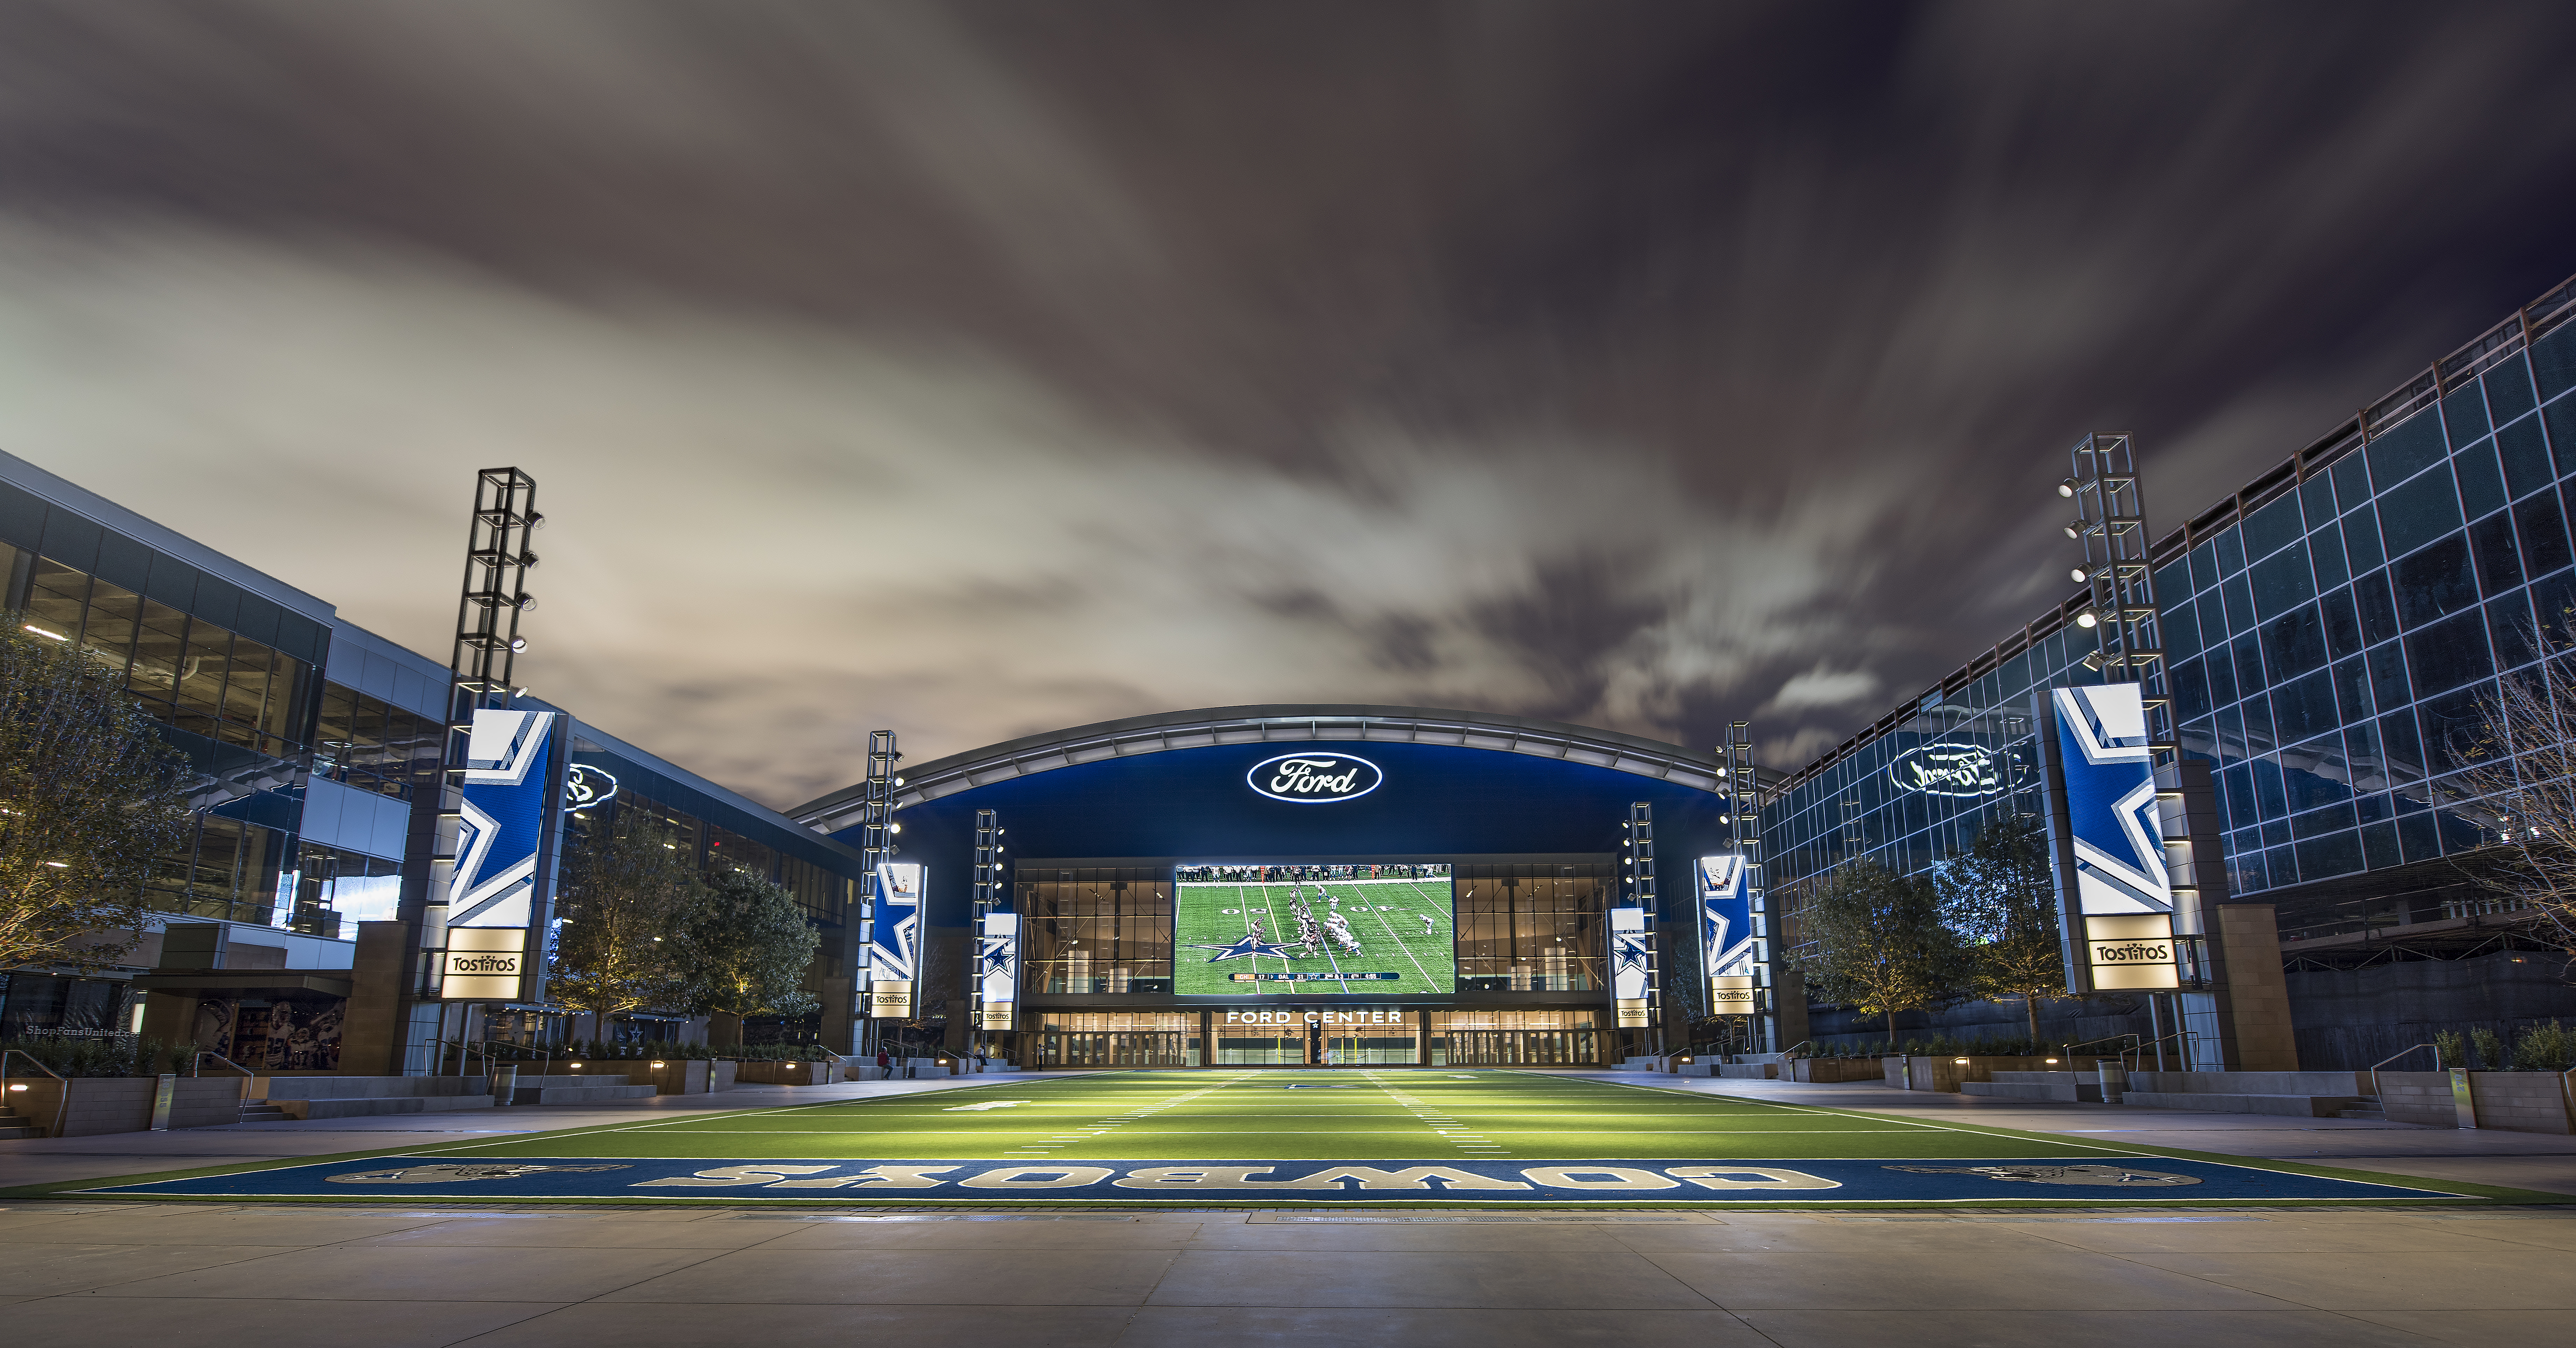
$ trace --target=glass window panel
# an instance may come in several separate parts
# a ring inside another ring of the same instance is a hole
[[[2576,557],[2571,555],[2569,540],[2556,493],[2534,496],[2515,508],[2513,514],[2527,573],[2533,576],[2545,576],[2568,566]]]
[[[2459,527],[2462,521],[2452,479],[2446,468],[2437,467],[2379,498],[2378,508],[2385,544],[2391,557],[2403,556]]]
[[[2534,392],[2530,377],[2521,359],[2506,359],[2485,372],[2482,378],[2490,417],[2498,425],[2510,422],[2535,407]]]
[[[2154,580],[2159,604],[2170,604],[2189,597],[2192,591],[2187,562],[2180,557],[2155,571]]]
[[[2453,461],[2466,518],[2477,519],[2503,507],[2508,499],[2492,441],[2483,440],[2462,450]]]
[[[176,684],[176,699],[183,714],[193,712],[208,716],[220,716],[222,695],[228,670],[232,633],[208,623],[192,622],[189,628]]]
[[[2484,438],[2490,430],[2482,391],[2474,380],[2457,387],[2440,401],[2447,438],[2454,447]]]
[[[2352,805],[2347,801],[2293,814],[2290,822],[2293,839],[2305,840],[2356,827],[2358,822]],[[2304,777],[2310,785],[2308,790],[2341,792],[2343,785],[2301,772],[2287,774],[2294,782]],[[2294,787],[2294,812],[2299,809],[2298,800],[2299,788]]]
[[[2527,354],[2541,399],[2546,401],[2576,385],[2576,325],[2563,325],[2531,346]]]
[[[2375,702],[2382,707],[2398,707],[2413,701],[2400,643],[2391,641],[2374,648],[2364,656],[2369,667]]]
[[[2576,576],[2561,573],[2534,583],[2530,590],[2531,601],[2542,636],[2558,651],[2576,645]]]
[[[2216,560],[2214,544],[2205,542],[2191,551],[2189,555],[2190,568],[2195,592],[2204,591],[2215,585],[2221,577]]]
[[[2480,588],[2488,596],[2498,595],[2522,585],[2524,575],[2515,542],[2511,518],[2505,515],[2497,515],[2474,524],[2469,531],[2472,553],[2476,560]]]
[[[2399,784],[2420,781],[2426,776],[2426,764],[2416,720],[2411,712],[2401,711],[2381,719],[2379,726],[2379,736],[2384,755],[2383,762],[2392,783]]]
[[[2330,470],[2339,504],[2347,512],[2366,502],[2372,494],[2365,466],[2365,455],[2358,453],[2347,453],[2335,461]]]
[[[2239,709],[2243,717],[2249,756],[2270,750],[2278,745],[2271,719],[2268,698],[2260,693],[2252,693],[2240,704]]]
[[[2353,585],[2353,594],[2365,641],[2374,644],[2397,635],[2401,631],[2386,572],[2375,572],[2364,576]]]
[[[2545,435],[2551,447],[2553,460],[2562,480],[2576,473],[2576,400],[2563,398],[2544,407],[2541,420]]]
[[[2516,591],[2491,602],[2487,607],[2488,627],[2494,645],[2499,669],[2514,669],[2539,659],[2535,628],[2526,592]]]
[[[2380,869],[2402,864],[2403,856],[2398,841],[2396,825],[2391,821],[2367,826],[2361,830],[2367,866],[2371,869]]]
[[[2296,849],[2301,880],[2313,880],[2360,871],[2364,865],[2360,836],[2357,832],[2345,831],[2298,843]]]
[[[2359,574],[2378,567],[2384,560],[2384,548],[2379,532],[2376,507],[2367,504],[2344,518],[2340,525],[2350,571]]]
[[[121,676],[125,673],[131,654],[142,601],[135,593],[103,580],[93,582],[82,642],[102,664]]]
[[[2348,589],[2338,589],[2320,601],[2319,610],[2329,653],[2333,657],[2339,658],[2359,653],[2366,644],[2354,606],[2352,592]]]
[[[2482,615],[2473,610],[2416,631],[2405,639],[2408,662],[2414,677],[2413,687],[2418,698],[2431,697],[2495,672],[2488,648]]]
[[[2466,537],[2456,534],[2401,560],[2390,570],[2396,586],[2397,610],[2405,628],[2413,629],[2474,606],[2479,596]]]
[[[2358,791],[2379,791],[2392,784],[2375,723],[2363,721],[2345,726],[2343,732],[2348,762],[2351,768],[2353,784]],[[2369,817],[2368,808],[2364,809],[2364,819]]]
[[[141,606],[137,631],[135,657],[128,679],[129,690],[149,699],[168,700],[174,698],[184,662],[186,615],[148,599]]]
[[[2510,496],[2519,499],[2551,485],[2556,477],[2537,418],[2528,418],[2499,430],[2495,440]]]
[[[2275,683],[2295,678],[2325,665],[2327,657],[2321,622],[2316,608],[2308,607],[2286,614],[2270,623],[2262,631],[2266,667]]]
[[[2480,681],[2428,700],[2418,706],[2418,718],[2421,724],[2430,766],[2440,772],[2454,771],[2468,762],[2464,755],[2484,733],[2484,715],[2479,705],[2480,697],[2493,697],[2494,685]]]
[[[2238,691],[2241,697],[2252,697],[2268,685],[2261,664],[2258,636],[2250,634],[2237,640],[2230,649]]]
[[[2262,559],[2298,540],[2304,531],[2298,495],[2293,492],[2253,512],[2242,525],[2243,544],[2248,558]]]
[[[233,641],[231,665],[223,696],[223,715],[227,720],[253,727],[265,727],[267,703],[270,697],[275,653],[262,644],[237,636]]]
[[[2253,592],[2259,616],[2269,618],[2285,613],[2314,597],[2315,589],[2305,548],[2292,548],[2273,555],[2255,564],[2251,571]]]
[[[2172,658],[2178,659],[2199,651],[2202,647],[2195,607],[2187,602],[2163,606],[2162,636],[2165,648]]]
[[[2437,418],[2419,413],[2397,426],[2384,431],[2370,441],[2365,452],[2374,484],[2382,493],[2443,459],[2448,451]]]
[[[2228,648],[2222,647],[2212,653],[2203,663],[2210,686],[2211,704],[2216,707],[2224,707],[2236,701],[2242,695],[2235,678],[2232,655]]]
[[[2232,576],[2243,570],[2246,563],[2243,546],[2238,530],[2232,528],[2222,533],[2214,540],[2220,573],[2224,576]]]
[[[2259,815],[2266,820],[2281,819],[2287,815],[2287,803],[2279,764],[2272,756],[2266,755],[2251,762]]]
[[[2253,788],[2251,767],[2249,763],[2240,763],[2224,770],[2221,775],[2225,791],[2230,823],[2249,826],[2259,819],[2259,809]]]
[[[2232,633],[2250,630],[2257,622],[2257,615],[2248,581],[2240,573],[2223,583],[2221,589],[2224,599],[2228,628]]]
[[[2325,474],[2319,474],[2302,483],[2299,490],[2303,513],[2312,528],[2319,522],[2332,521],[2338,513],[2330,480]]]
[[[36,562],[31,579],[24,626],[37,635],[67,644],[79,643],[91,580],[86,574],[41,558]]]
[[[2270,697],[2277,735],[2283,742],[2297,742],[2331,731],[2339,724],[2333,679],[2328,671],[2321,669],[2303,677],[2295,679],[2274,690]]]
[[[2188,721],[2209,714],[2214,704],[2210,702],[2207,681],[2200,661],[2187,661],[2174,667],[2171,688],[2178,718]]]
[[[2309,546],[2301,550],[2313,563],[2316,574],[2316,585],[2320,591],[2334,588],[2344,583],[2350,576],[2339,525],[2329,524],[2318,531]]]
[[[2347,722],[2370,716],[2373,710],[2366,662],[2359,656],[2339,662],[2333,668],[2332,675],[2335,688],[2335,700],[2343,719]]]

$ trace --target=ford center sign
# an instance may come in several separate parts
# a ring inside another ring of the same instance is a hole
[[[1374,763],[1348,754],[1299,753],[1279,756],[1254,765],[1247,774],[1247,784],[1258,794],[1290,803],[1332,803],[1350,800],[1367,794],[1383,783],[1384,775]]]

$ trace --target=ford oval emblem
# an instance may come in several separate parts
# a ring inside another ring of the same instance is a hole
[[[1334,803],[1358,798],[1378,788],[1385,776],[1375,764],[1351,754],[1311,753],[1286,754],[1257,763],[1247,772],[1247,784],[1258,794],[1281,801],[1301,804]]]
[[[1897,756],[1888,769],[1892,782],[1902,789],[1932,795],[1959,798],[1976,798],[1998,794],[2020,784],[2025,774],[2017,758],[1981,746],[1956,743],[1931,743],[1914,747]]]
[[[570,766],[566,780],[566,806],[577,809],[604,804],[614,797],[618,788],[617,778],[602,769],[591,765],[576,763]]]

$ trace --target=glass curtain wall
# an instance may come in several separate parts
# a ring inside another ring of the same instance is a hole
[[[1612,868],[1608,863],[1459,865],[1454,874],[1459,991],[1589,991],[1603,988],[1603,912],[1606,897],[1616,892]]]
[[[1063,867],[1034,861],[1015,868],[1016,910],[1023,915],[1023,968],[1028,987],[1050,993],[1091,994],[1168,989],[1171,975],[1173,892],[1167,873],[1151,868]],[[1138,980],[1157,980],[1156,989],[1137,987]]]
[[[1044,1068],[1127,1067],[1200,1067],[1203,1057],[1198,1013],[1147,1013],[1050,1013],[1043,1016],[1036,1036],[1036,1066]]]
[[[1429,1064],[1437,1066],[1578,1066],[1599,1064],[1602,1041],[1595,1012],[1587,1010],[1554,1011],[1460,1011],[1423,1013],[1429,1026]]]

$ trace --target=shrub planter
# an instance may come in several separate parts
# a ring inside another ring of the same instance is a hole
[[[2033,1071],[2052,1070],[2046,1058],[2037,1056],[1972,1056],[1948,1055],[1906,1055],[1880,1059],[1886,1083],[1904,1090],[1957,1093],[1962,1082],[1990,1082],[1995,1071]]]
[[[13,1106],[28,1124],[45,1129],[47,1136],[88,1136],[150,1130],[155,1077],[97,1077],[57,1081],[47,1077],[25,1082],[28,1090],[11,1092]],[[170,1125],[173,1129],[237,1124],[244,1080],[239,1077],[182,1078],[176,1081]],[[61,1116],[61,1132],[55,1132],[58,1109]]]
[[[2472,1072],[2467,1074],[2476,1122],[2480,1128],[2567,1135],[2576,1131],[2561,1074],[2545,1072]],[[2449,1072],[2382,1072],[2378,1074],[2383,1110],[2390,1120],[2444,1127],[2459,1126]]]
[[[1790,1080],[1814,1083],[1873,1082],[1885,1081],[1886,1077],[1881,1060],[1876,1058],[1810,1058],[1793,1060],[1788,1064]]]
[[[829,1061],[803,1063],[767,1061],[742,1061],[732,1065],[737,1069],[735,1080],[743,1084],[782,1085],[810,1085],[829,1084],[840,1076],[837,1064]]]

